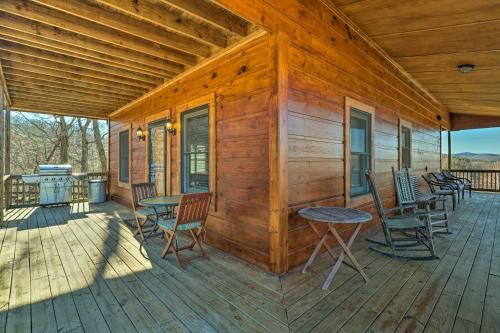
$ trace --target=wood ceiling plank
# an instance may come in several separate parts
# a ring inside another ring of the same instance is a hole
[[[106,90],[119,92],[123,91],[123,95],[125,95],[148,92],[147,88],[137,87],[113,81],[106,80],[89,76],[83,74],[51,68],[51,63],[37,62],[38,59],[34,59],[27,57],[21,59],[15,58],[18,61],[4,60],[3,61],[4,66],[10,68],[17,69],[30,72],[36,75],[46,75],[58,78],[66,78],[89,84],[101,86],[101,87]],[[5,54],[0,54],[0,58],[7,59],[11,59],[4,56]]]
[[[13,99],[17,101],[34,102],[41,102],[46,101],[50,102],[55,105],[60,105],[70,107],[77,106],[89,108],[94,109],[99,109],[103,110],[114,109],[121,104],[113,104],[99,103],[88,101],[79,101],[72,99],[61,98],[56,96],[39,95],[32,93],[26,93],[18,91],[13,94]]]
[[[445,0],[426,0],[412,1],[390,0],[366,0],[347,4],[340,0],[333,0],[346,15],[359,24],[362,29],[371,37],[436,28],[446,26],[460,25],[465,24],[495,20],[499,19],[500,15],[498,0],[481,0],[467,1]]]
[[[167,60],[152,56],[147,55],[143,53],[110,44],[85,36],[69,31],[64,30],[48,25],[4,12],[0,12],[0,21],[3,27],[34,36],[34,38],[43,38],[47,40],[54,41],[77,47],[98,53],[111,56],[131,62],[136,62],[143,66],[162,69],[165,71],[177,74],[184,70],[184,65],[173,63]]]
[[[246,36],[248,31],[248,22],[215,4],[202,0],[160,0],[166,4],[186,12],[191,15],[226,30],[242,36]]]
[[[83,117],[101,119],[107,119],[109,112],[90,112],[89,110],[65,109],[62,110],[58,108],[49,108],[43,105],[32,105],[24,103],[17,103],[13,104],[11,109],[14,111],[20,111],[27,112],[48,114],[55,115],[63,115],[68,116]]]
[[[18,96],[13,99],[14,104],[20,103],[39,104],[49,104],[53,106],[57,106],[63,108],[67,108],[69,109],[74,108],[83,110],[87,109],[92,112],[107,112],[114,107],[111,106],[93,105],[87,105],[75,104],[71,102],[60,101],[56,101],[45,98],[41,99],[37,99],[36,97],[31,97],[29,96],[23,97]]]
[[[453,83],[439,84],[427,83],[426,86],[428,90],[434,94],[437,93],[495,93],[500,94],[500,83]]]
[[[92,24],[88,21],[47,7],[36,4],[26,0],[2,0],[0,3],[0,10],[35,21],[50,25],[66,30],[122,47],[165,59],[182,64],[189,65],[194,65],[197,61],[196,56],[156,44],[132,35],[120,32],[120,31],[96,24]]]
[[[374,40],[392,56],[396,58],[407,56],[419,56],[437,54],[446,54],[460,52],[499,50],[500,30],[500,20],[496,21],[449,27],[438,28],[430,30],[411,32],[402,34],[379,37],[374,37]]]
[[[63,43],[56,41],[46,39],[42,37],[32,35],[0,26],[0,39],[23,45],[69,56],[103,64],[125,70],[157,77],[162,79],[174,77],[176,75],[158,68],[149,67],[145,65],[133,62],[123,59],[101,54],[94,51]]]
[[[4,51],[0,51],[0,58],[16,62],[22,62],[42,67],[46,67],[72,73],[88,76],[104,80],[110,82],[115,82],[127,85],[133,87],[137,87],[147,89],[151,89],[155,85],[140,81],[134,80],[111,74],[67,64],[62,63],[55,61],[23,54]]]
[[[91,70],[122,77],[122,78],[134,80],[142,83],[148,87],[153,87],[163,82],[163,79],[135,72],[120,69],[95,62],[89,61],[60,54],[10,42],[4,40],[0,40],[0,50],[26,55],[51,61],[73,66]]]
[[[223,48],[227,47],[227,37],[221,29],[206,23],[202,24],[192,19],[187,18],[179,13],[179,11],[174,10],[157,1],[145,0],[134,2],[135,1],[112,0],[94,0],[99,4],[107,6],[133,17],[152,23],[161,27],[197,40],[204,43],[208,43],[215,46]]]
[[[476,69],[485,69],[500,68],[500,51],[481,51],[479,52],[466,52],[434,55],[422,56],[413,56],[396,58],[395,60],[403,66],[410,73],[430,71],[446,71],[457,70],[458,65],[470,63],[474,64]]]
[[[452,100],[460,100],[477,101],[479,100],[500,101],[500,91],[497,93],[468,93],[454,92],[438,93],[434,93],[434,95],[443,101]],[[499,112],[500,114],[500,109]]]
[[[78,101],[92,102],[101,103],[105,100],[105,104],[110,104],[112,101],[111,105],[119,104],[123,103],[123,100],[117,100],[112,96],[103,96],[95,97],[83,94],[82,92],[76,91],[66,92],[68,91],[59,92],[55,87],[47,86],[47,90],[40,90],[39,88],[25,85],[23,86],[19,85],[18,82],[12,82],[12,86],[10,88],[12,92],[24,94],[33,94],[39,96],[57,97],[63,99]]]
[[[496,108],[497,112],[499,112],[500,114],[500,101],[490,100],[465,100],[450,100],[452,99],[443,101],[444,104],[450,107],[452,106],[463,107],[479,108],[481,107],[492,108]]]
[[[21,81],[13,80],[6,79],[7,85],[13,89],[16,87],[23,88],[27,88],[37,90],[50,92],[54,94],[54,95],[67,94],[71,96],[91,99],[92,98],[99,100],[107,98],[110,99],[110,98],[122,101],[127,101],[127,98],[114,97],[110,97],[106,95],[93,92],[89,92],[77,91],[70,89],[59,87],[55,87],[49,86],[35,82],[26,80]]]
[[[57,82],[52,81],[48,81],[38,78],[34,78],[22,76],[18,75],[6,74],[6,80],[14,84],[22,82],[28,84],[33,84],[42,85],[49,89],[55,90],[60,89],[65,89],[65,91],[71,91],[77,94],[86,93],[99,95],[103,98],[109,98],[114,100],[125,101],[129,101],[140,96],[140,94],[133,96],[127,96],[119,95],[109,92],[94,90],[86,88],[71,86]],[[9,88],[13,88],[13,86]]]
[[[157,26],[142,22],[130,16],[112,10],[108,10],[88,1],[76,0],[69,1],[65,0],[31,0],[40,5],[46,6],[65,13],[115,30],[127,34],[180,51],[180,52],[202,57],[209,57],[211,53],[209,46],[196,40],[168,31]]]
[[[104,87],[99,85],[91,84],[83,82],[76,80],[67,79],[59,77],[51,76],[43,74],[26,71],[15,68],[5,67],[4,70],[5,74],[18,76],[21,77],[25,77],[29,79],[36,79],[41,80],[46,82],[50,82],[69,87],[79,88],[85,90],[83,91],[100,92],[105,93],[111,96],[120,96],[129,98],[133,98],[138,96],[144,92],[138,91],[134,93],[130,91],[115,89],[117,88],[112,89],[112,87]]]
[[[427,84],[448,83],[456,84],[467,83],[471,84],[474,83],[500,83],[500,67],[499,69],[481,70],[476,70],[472,72],[465,74],[461,73],[457,70],[445,72],[420,72],[412,74],[418,81],[425,85]]]

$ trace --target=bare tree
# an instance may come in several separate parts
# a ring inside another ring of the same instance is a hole
[[[86,119],[85,123],[83,123],[81,118],[78,118],[78,124],[80,132],[81,140],[81,159],[80,161],[81,169],[80,171],[84,173],[88,172],[88,164],[89,148],[89,144],[88,129],[91,123],[91,119]]]
[[[58,116],[58,131],[59,147],[60,155],[59,153],[60,164],[69,164],[69,154],[70,138],[74,131],[70,131],[75,121],[75,117],[71,119],[70,123],[66,123],[66,117],[62,116]]]
[[[98,121],[94,119],[92,122],[93,128],[94,141],[96,145],[99,157],[101,168],[101,172],[106,172],[107,168],[107,158],[103,143]]]

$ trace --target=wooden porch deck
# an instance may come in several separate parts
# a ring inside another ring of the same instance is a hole
[[[163,242],[158,238],[146,246],[150,260],[144,259],[138,251],[138,242],[122,219],[131,216],[124,207],[110,203],[89,208],[82,204],[67,208],[30,208],[11,210],[7,215],[8,222],[0,229],[0,308],[0,327],[7,332],[189,332],[308,332],[364,332],[422,331],[435,332],[500,332],[500,195],[474,193],[452,216],[452,235],[436,237],[441,260],[422,262],[396,261],[369,251],[365,242],[358,238],[354,251],[371,279],[366,284],[347,267],[342,267],[328,291],[321,290],[322,277],[329,269],[330,259],[323,255],[313,266],[318,273],[301,274],[296,270],[279,279],[216,249],[208,249],[210,261],[198,260],[187,263],[184,270],[177,269],[173,260],[163,260],[159,257]]]

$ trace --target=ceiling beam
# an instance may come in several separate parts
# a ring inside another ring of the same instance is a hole
[[[226,30],[234,33],[243,37],[247,35],[248,29],[248,24],[246,21],[221,7],[212,3],[202,0],[160,0],[165,4],[186,12],[190,15]]]
[[[151,42],[155,43],[200,57],[209,57],[211,52],[209,46],[196,40],[163,29],[155,25],[147,24],[130,16],[111,10],[106,10],[95,4],[86,1],[78,0],[66,1],[68,0],[31,0],[40,5],[46,6],[65,13],[121,32],[127,34],[135,36]]]
[[[12,61],[12,62],[28,64],[41,67],[75,74],[93,78],[102,82],[111,83],[116,82],[134,89],[138,88],[149,89],[154,85],[138,81],[129,79],[114,75],[70,65],[64,64],[57,62],[40,58],[4,51],[0,52],[0,59]]]
[[[39,73],[35,73],[15,68],[8,67],[4,67],[4,74],[12,76],[25,77],[29,79],[37,79],[45,82],[52,83],[60,85],[67,87],[72,87],[77,89],[81,89],[85,91],[89,91],[105,93],[111,96],[135,97],[140,94],[144,92],[144,91],[139,90],[135,92],[117,89],[111,86],[107,87],[102,86],[70,79],[47,75]]]
[[[46,101],[52,103],[50,104],[59,105],[71,108],[72,107],[77,106],[85,108],[95,108],[104,110],[105,109],[115,109],[118,104],[100,104],[93,102],[80,102],[73,100],[64,99],[60,99],[56,97],[52,97],[32,94],[30,93],[17,92],[12,94],[13,101],[32,102],[36,102],[40,101],[44,102]]]
[[[161,3],[157,1],[146,0],[138,1],[108,0],[94,0],[100,4],[112,8],[128,15],[154,24],[169,30],[189,37],[201,42],[206,43],[223,48],[227,46],[227,37],[221,29],[206,23],[202,24],[185,16],[180,15],[179,11],[175,11]]]
[[[50,98],[56,98],[62,100],[75,101],[79,101],[83,103],[94,103],[94,102],[103,104],[108,105],[123,104],[123,100],[118,100],[111,98],[93,97],[80,94],[78,92],[68,93],[61,94],[56,90],[52,87],[48,87],[48,89],[44,90],[37,88],[28,87],[24,86],[17,86],[14,82],[10,89],[13,94],[28,94],[36,96],[44,96]]]
[[[107,55],[103,55],[91,50],[85,49],[75,46],[45,39],[45,38],[28,34],[0,26],[0,39],[23,45],[48,51],[64,55],[104,64],[110,66],[125,70],[132,71],[143,74],[157,77],[162,79],[174,77],[175,74],[162,69],[150,67],[137,63],[129,61],[125,59],[117,58]]]
[[[5,98],[6,103],[9,107],[11,104],[11,103],[8,86],[7,86],[4,74],[3,65],[1,59],[0,61],[0,83],[3,88],[3,94]]]
[[[9,68],[23,71],[33,73],[35,77],[38,74],[59,78],[68,79],[97,86],[107,91],[114,90],[119,94],[126,95],[126,96],[149,91],[146,88],[136,87],[112,81],[104,80],[90,76],[82,75],[41,66],[38,64],[33,65],[25,62],[17,62],[8,60],[4,60],[3,63],[5,68]]]
[[[156,44],[132,35],[120,32],[120,31],[96,24],[92,24],[88,21],[59,11],[24,0],[2,0],[0,3],[0,10],[35,21],[50,25],[108,43],[165,59],[182,64],[189,65],[194,65],[197,61],[196,56]]]
[[[0,50],[26,55],[51,61],[82,68],[122,77],[123,78],[139,81],[146,85],[148,87],[155,86],[163,82],[164,80],[160,78],[131,71],[124,70],[98,63],[68,56],[19,44],[3,40],[0,40]]]
[[[55,102],[51,100],[45,99],[38,99],[34,98],[28,99],[13,99],[13,105],[18,104],[23,103],[21,104],[40,105],[49,105],[58,108],[62,110],[66,109],[83,110],[88,110],[93,113],[104,113],[108,112],[114,108],[112,107],[105,107],[97,105],[93,106],[83,105],[78,105],[70,103],[66,103],[61,101],[59,102]]]
[[[87,110],[65,110],[53,109],[47,110],[47,108],[42,105],[32,105],[26,104],[18,103],[11,106],[11,111],[17,111],[35,113],[39,113],[53,115],[58,115],[79,117],[83,117],[97,119],[107,119],[109,114],[104,112],[100,113],[90,112]]]
[[[16,87],[25,88],[29,88],[31,89],[50,92],[55,95],[68,94],[76,97],[87,98],[94,98],[97,100],[108,98],[111,98],[107,95],[93,92],[85,92],[79,91],[77,92],[71,89],[47,86],[43,84],[34,82],[28,82],[28,80],[19,81],[6,79],[7,85],[13,89]],[[126,101],[129,99],[121,97],[122,98],[113,98],[122,101]]]
[[[136,62],[142,66],[161,69],[177,74],[184,70],[184,66],[180,64],[175,63],[139,52],[110,44],[85,36],[77,34],[73,32],[60,29],[38,22],[33,21],[17,16],[2,12],[0,12],[0,21],[3,27],[21,32],[32,36],[37,40],[43,38],[48,41],[53,41],[62,44],[71,45],[86,50],[93,51],[101,55],[108,55],[131,62]]]

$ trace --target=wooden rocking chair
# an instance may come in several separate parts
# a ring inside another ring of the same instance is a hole
[[[429,214],[420,216],[414,213],[397,215],[389,217],[387,213],[400,211],[401,207],[396,207],[388,209],[384,209],[382,202],[374,181],[371,171],[368,170],[365,172],[384,233],[385,242],[378,241],[370,239],[365,239],[376,246],[368,247],[372,250],[392,258],[414,260],[427,260],[438,259],[435,252],[433,240],[430,231],[432,228]],[[406,255],[404,251],[428,251],[430,255]],[[389,251],[381,249],[380,247],[390,248]]]
[[[169,253],[172,252],[176,260],[177,267],[181,268],[181,262],[177,252],[188,249],[192,250],[196,244],[200,252],[200,256],[189,259],[203,257],[208,260],[201,243],[201,238],[204,231],[204,226],[208,215],[212,194],[212,192],[203,193],[187,194],[182,196],[180,202],[176,219],[159,220],[158,224],[159,228],[165,233],[166,239],[166,245],[162,253],[162,259]],[[189,245],[179,248],[177,245],[177,232],[183,232],[188,234],[193,239]]]
[[[417,185],[415,184],[416,180],[411,177],[408,169],[398,170],[392,169],[398,205],[399,205],[401,214],[404,214],[405,210],[409,209],[418,216],[423,216],[431,220],[429,232],[432,235],[439,233],[452,233],[449,231],[448,216],[448,212],[445,198],[432,194],[425,194],[416,190]],[[439,209],[439,202],[443,206]],[[430,209],[432,205],[435,209]]]
[[[148,198],[157,196],[157,191],[155,183],[137,183],[132,185],[132,196],[134,216],[136,221],[137,230],[135,231],[134,236],[139,234],[142,240],[144,240],[144,232],[150,231],[152,229],[146,229],[147,225],[153,222],[153,220],[157,218],[157,214],[165,215],[168,213],[166,209],[162,208],[156,211],[151,208],[140,207],[139,202],[140,200]]]

